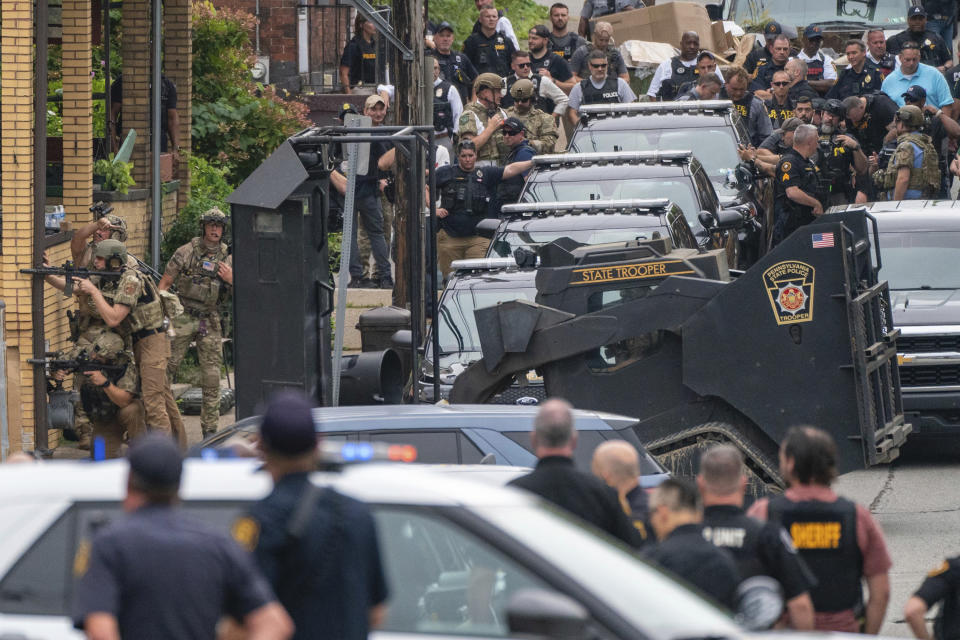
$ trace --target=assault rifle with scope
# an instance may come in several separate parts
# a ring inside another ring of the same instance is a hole
[[[128,365],[122,364],[109,364],[92,360],[84,351],[70,359],[61,358],[62,354],[55,352],[48,352],[44,358],[31,358],[26,361],[31,364],[44,365],[50,373],[57,371],[64,371],[70,373],[88,373],[94,371],[102,371],[106,373],[123,373]]]
[[[73,278],[79,278],[88,279],[94,276],[105,278],[119,279],[122,274],[118,271],[105,271],[91,270],[84,267],[76,267],[72,260],[67,260],[61,267],[49,266],[43,266],[30,268],[20,269],[20,272],[38,276],[57,275],[65,277],[65,285],[63,291],[64,297],[69,297],[73,295],[74,283]]]

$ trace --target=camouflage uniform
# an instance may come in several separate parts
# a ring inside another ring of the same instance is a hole
[[[459,135],[462,140],[465,135],[477,136],[482,132],[490,118],[485,107],[479,103],[474,101],[466,106],[459,120]],[[504,145],[502,131],[498,129],[485,144],[477,149],[477,162],[488,161],[499,164],[501,155],[500,148]]]
[[[200,364],[202,394],[201,427],[204,436],[216,432],[219,426],[220,406],[220,375],[223,364],[221,319],[219,309],[223,296],[228,294],[231,288],[217,274],[220,261],[232,267],[232,256],[227,255],[228,247],[223,242],[213,249],[206,247],[201,237],[196,237],[176,251],[167,264],[164,275],[172,278],[184,308],[184,313],[174,319],[173,325],[177,335],[173,339],[167,373],[172,380],[190,343],[195,340]]]
[[[888,192],[888,197],[892,197],[899,168],[910,168],[910,181],[904,199],[923,199],[933,197],[939,191],[941,178],[938,155],[928,135],[917,132],[910,132],[899,135],[896,149],[890,159],[886,169],[878,170],[873,176],[879,188]],[[919,147],[922,152],[921,168],[914,168],[914,147]]]
[[[106,353],[98,350],[104,356],[105,364],[126,366],[122,373],[107,373],[106,378],[116,387],[133,395],[134,399],[124,407],[120,407],[111,400],[105,390],[91,382],[85,374],[75,374],[84,381],[77,384],[81,400],[78,404],[83,407],[84,414],[91,422],[93,438],[103,439],[106,459],[118,458],[125,433],[130,441],[145,432],[144,407],[140,397],[139,378],[132,353],[125,348],[122,337],[104,327],[90,332],[83,338],[77,341],[77,346],[71,357],[76,357],[79,351],[88,350],[93,346],[109,342],[113,348]]]
[[[168,381],[167,366],[170,355],[170,344],[163,329],[164,319],[163,307],[156,286],[145,278],[137,269],[123,267],[120,278],[101,281],[98,286],[107,302],[113,305],[121,304],[131,309],[125,319],[114,329],[132,347],[141,382],[141,393],[145,410],[148,429],[170,433],[183,449],[186,445],[186,436],[181,418]],[[89,306],[93,315],[100,317],[91,301]]]
[[[532,108],[525,115],[518,112],[516,106],[512,106],[507,111],[507,116],[519,119],[526,129],[526,139],[538,154],[549,154],[554,152],[559,135],[554,119],[551,115],[537,108]],[[508,145],[503,144],[502,157],[506,158],[510,150]]]

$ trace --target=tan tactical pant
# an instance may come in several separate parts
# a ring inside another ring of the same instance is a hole
[[[477,258],[483,258],[490,243],[489,239],[476,235],[464,237],[450,236],[442,229],[437,232],[437,264],[443,278],[446,278],[450,269],[451,262],[455,260]]]
[[[91,443],[92,424],[89,418],[85,412],[80,402],[74,403],[74,428],[78,437],[78,448],[89,451]]]
[[[134,353],[140,375],[141,391],[147,428],[170,434],[182,449],[186,449],[186,435],[182,419],[172,393],[167,374],[167,366],[170,356],[170,343],[165,333],[161,332],[137,340],[133,345]]]
[[[120,458],[120,449],[126,432],[128,441],[132,441],[146,432],[144,420],[144,405],[138,397],[125,407],[119,409],[113,419],[105,422],[97,421],[92,422],[93,439],[101,438],[104,442],[105,448],[105,459]]]
[[[196,341],[200,368],[202,393],[201,426],[204,436],[216,432],[219,426],[220,404],[220,374],[222,366],[222,335],[219,315],[215,313],[206,318],[198,318],[186,312],[174,319],[173,323],[176,335],[172,342],[171,351],[167,372],[171,382],[191,342]]]
[[[395,255],[395,248],[392,243],[393,239],[394,225],[394,207],[381,192],[379,197],[383,219],[383,233],[389,256]],[[358,241],[360,262],[363,270],[362,277],[366,279],[372,277],[373,272],[370,267],[371,259],[371,245],[363,224],[360,224],[358,228]]]

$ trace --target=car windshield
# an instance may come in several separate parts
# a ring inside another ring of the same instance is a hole
[[[838,2],[798,2],[794,0],[734,0],[728,19],[738,24],[751,23],[755,24],[764,23],[774,17],[780,23],[795,26],[804,26],[815,23],[830,22],[849,22],[858,24],[881,25],[904,25],[908,6],[905,0],[838,0]]]
[[[960,272],[955,267],[960,261],[960,232],[907,231],[909,232],[883,232],[879,233],[881,252],[882,267],[879,275],[888,281],[891,289],[960,289]]]
[[[561,237],[566,237],[582,244],[591,245],[649,239],[657,237],[669,237],[669,230],[665,227],[639,228],[581,229],[554,230],[533,232],[523,231],[508,231],[497,236],[492,243],[488,252],[488,257],[509,257],[513,255],[514,250],[520,247],[529,247],[534,248],[551,242]]]
[[[684,149],[694,149],[696,157],[702,164],[712,182],[723,182],[727,180],[729,172],[735,168],[739,161],[733,131],[727,127],[717,128],[704,127],[684,129],[661,130],[653,129],[599,130],[589,127],[580,130],[571,146],[571,152],[632,151],[646,151]]]
[[[576,582],[596,593],[600,593],[615,612],[650,638],[740,638],[742,634],[730,617],[659,570],[641,561],[631,552],[618,544],[607,544],[592,529],[545,505],[538,508],[496,506],[480,506],[477,510],[487,519],[543,558],[547,564],[560,568]]]
[[[649,199],[668,198],[680,207],[691,226],[697,225],[697,215],[701,208],[693,188],[692,178],[676,180],[657,178],[622,180],[582,181],[582,182],[550,180],[551,173],[536,175],[533,182],[529,183],[522,202],[547,202],[607,200],[618,199]]]
[[[488,288],[481,290],[477,287],[449,290],[445,293],[440,308],[440,327],[439,340],[441,354],[460,352],[474,352],[479,354],[481,350],[474,314],[476,309],[495,305],[500,302],[519,300],[534,301],[537,292],[534,287],[524,288]]]

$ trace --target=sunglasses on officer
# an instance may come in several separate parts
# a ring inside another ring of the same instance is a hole
[[[519,68],[526,68],[531,67],[531,62],[520,62],[516,63]]]
[[[772,81],[771,86],[780,86],[780,87],[784,86],[788,86],[790,83],[787,81],[780,81],[778,82],[773,82]]]
[[[595,69],[599,69],[606,68],[608,65],[605,63],[600,64],[596,64],[590,63],[590,67]]]
[[[518,97],[513,100],[517,103],[526,103],[531,102],[533,98],[531,97]]]

